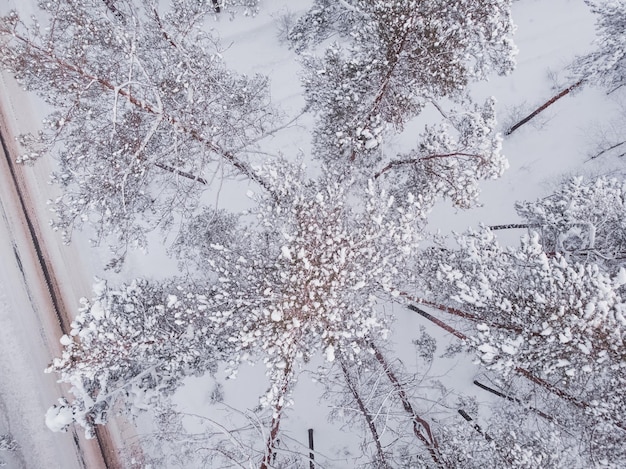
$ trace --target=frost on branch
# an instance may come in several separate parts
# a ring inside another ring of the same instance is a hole
[[[471,110],[448,114],[443,124],[428,126],[418,140],[416,149],[391,161],[377,173],[376,177],[388,179],[394,194],[400,194],[407,191],[426,195],[434,202],[439,198],[450,199],[455,206],[467,208],[476,204],[480,192],[479,183],[485,179],[497,179],[508,166],[508,162],[501,152],[501,137],[496,131],[495,100],[491,98],[482,106],[475,105]]]
[[[73,229],[86,222],[94,225],[96,241],[105,239],[117,249],[116,255],[121,258],[128,247],[145,246],[147,233],[157,228],[167,229],[196,210],[213,173],[244,176],[263,186],[250,168],[247,152],[280,115],[271,107],[266,77],[240,75],[225,68],[218,40],[201,29],[210,9],[195,0],[177,0],[169,11],[157,9],[152,1],[116,2],[116,10],[121,16],[108,17],[106,2],[99,0],[58,1],[40,2],[53,27],[42,25],[25,26],[15,14],[0,19],[0,36],[3,44],[0,61],[28,89],[38,92],[55,110],[46,120],[43,131],[44,149],[38,148],[37,153],[52,153],[59,159],[59,169],[52,178],[64,191],[51,205],[56,215],[55,227],[69,240]]]
[[[578,58],[572,68],[577,75],[583,78],[589,78],[593,81],[613,90],[620,88],[626,83],[626,0],[584,0],[590,7],[593,13],[597,15],[596,28],[599,36],[596,40],[596,49],[587,55]]]
[[[625,180],[602,177],[585,181],[581,176],[566,181],[550,196],[534,202],[520,202],[516,204],[516,210],[529,224],[537,226],[544,250],[549,253],[560,253],[571,261],[586,263],[592,262],[612,272],[624,264],[626,257],[626,184]]]
[[[417,1],[413,0],[332,2],[318,0],[293,28],[289,36],[297,50],[313,49],[303,56],[305,94],[309,108],[320,116],[314,137],[316,154],[326,162],[342,162],[350,166],[358,159],[360,165],[371,165],[378,162],[381,156],[378,150],[389,127],[399,131],[429,103],[448,98],[461,109],[467,106],[465,89],[469,83],[485,79],[491,73],[505,74],[512,70],[515,50],[511,37],[514,28],[510,16],[510,2],[499,0],[483,2]],[[320,56],[313,55],[315,46],[333,34],[341,38],[328,46]]]
[[[274,186],[273,195],[257,198],[258,208],[253,211],[257,218],[257,230],[242,233],[241,242],[231,248],[216,245],[209,261],[220,280],[209,295],[220,318],[238,323],[237,334],[230,339],[240,351],[240,356],[255,355],[262,357],[272,373],[281,373],[297,360],[304,360],[321,350],[330,362],[337,354],[354,360],[358,357],[364,336],[386,334],[386,318],[375,308],[379,298],[396,294],[399,281],[405,276],[404,267],[416,248],[423,216],[419,199],[409,195],[410,203],[402,207],[373,183],[356,198],[349,192],[350,182],[335,174],[326,174],[316,181],[304,181],[301,174],[287,165],[281,165],[281,169],[267,168],[261,173]]]
[[[216,210],[212,208],[206,207],[194,216],[189,218],[181,227],[169,251],[178,259],[181,270],[188,269],[193,266],[200,275],[208,275],[211,271],[206,261],[214,251],[211,245],[217,245],[229,247],[236,242],[238,235],[238,216],[223,210]]]
[[[595,370],[600,364],[619,363],[621,359],[626,323],[626,305],[621,295],[626,278],[623,268],[615,276],[604,273],[594,264],[571,263],[559,254],[549,257],[544,252],[536,234],[523,238],[519,249],[503,248],[498,245],[492,232],[485,230],[469,233],[456,239],[461,249],[449,253],[448,260],[440,266],[436,276],[443,282],[449,282],[451,297],[459,308],[477,315],[483,321],[476,325],[476,335],[483,360],[493,366],[519,366],[550,375],[555,374],[564,378]]]
[[[446,463],[446,467],[462,469],[481,469],[485,467],[485,460],[495,467],[522,469],[581,467],[581,460],[575,449],[581,442],[569,440],[568,428],[560,426],[538,424],[536,417],[522,405],[504,400],[494,405],[493,414],[489,419],[483,418],[478,419],[478,413],[470,411],[471,418],[477,419],[467,424],[462,424],[460,416],[443,427],[440,444],[442,455]],[[475,424],[479,425],[480,431],[476,431]]]
[[[484,228],[477,232],[471,231],[457,238],[459,250],[448,250],[428,260],[434,280],[431,284],[433,300],[456,309],[471,319],[467,333],[471,344],[485,366],[505,377],[513,372],[557,386],[559,395],[594,417],[587,422],[599,433],[602,426],[609,433],[623,427],[623,410],[626,406],[623,392],[615,390],[625,381],[626,345],[626,303],[625,299],[626,271],[622,265],[615,274],[608,273],[596,264],[569,261],[558,253],[549,255],[545,253],[536,233],[523,237],[518,248],[503,248],[497,242],[493,233]]]
[[[71,335],[60,338],[64,351],[62,357],[55,359],[47,371],[58,373],[61,381],[70,384],[74,400],[70,402],[64,400],[49,410],[45,418],[50,429],[62,431],[75,422],[83,426],[88,437],[94,437],[94,425],[107,423],[110,414],[121,411],[132,416],[150,408],[166,404],[167,397],[172,394],[185,376],[213,371],[228,347],[216,334],[211,316],[206,313],[206,297],[188,294],[171,285],[163,286],[137,280],[118,289],[109,288],[102,280],[94,289],[95,297],[90,301],[85,301],[72,327]]]

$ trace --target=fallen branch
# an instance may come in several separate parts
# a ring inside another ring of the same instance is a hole
[[[543,418],[554,423],[555,419],[553,417],[536,408],[526,406],[520,399],[508,395],[494,389],[474,379],[473,383],[480,388],[506,400],[517,403],[524,406],[529,410]]]
[[[113,0],[103,0],[103,2],[106,6],[108,10],[112,12],[114,15],[120,19],[124,19],[124,16],[115,5]]]
[[[493,441],[493,438],[487,433],[483,431],[481,427],[477,424],[473,423],[472,426],[477,432],[483,436],[484,436],[487,441]],[[471,423],[473,420],[463,409],[459,409],[458,412],[466,421]]]
[[[309,457],[310,461],[309,466],[310,469],[315,469],[315,461],[314,463],[315,458],[314,451],[315,451],[314,446],[314,439],[313,434],[314,430],[311,428],[309,429],[308,430],[308,439],[310,452],[309,453]]]
[[[520,127],[528,122],[536,116],[558,100],[565,96],[580,86],[584,83],[584,79],[582,79],[577,82],[564,90],[546,102],[526,117],[521,120],[517,123],[504,132],[506,136],[511,134]]]

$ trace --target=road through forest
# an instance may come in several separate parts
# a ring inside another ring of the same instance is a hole
[[[10,468],[110,468],[119,467],[108,431],[100,431],[97,440],[86,440],[78,430],[62,434],[49,432],[44,423],[45,412],[65,391],[56,381],[55,376],[42,373],[54,357],[61,354],[59,339],[63,333],[67,333],[80,297],[89,295],[92,274],[83,266],[77,249],[63,245],[60,237],[47,226],[50,216],[45,203],[52,195],[54,188],[47,184],[52,165],[49,161],[42,161],[32,167],[14,163],[19,151],[15,138],[18,133],[33,131],[40,116],[30,108],[29,100],[10,77],[0,76],[0,260],[0,395],[0,435],[10,433],[20,447],[16,452],[0,452],[0,457]]]

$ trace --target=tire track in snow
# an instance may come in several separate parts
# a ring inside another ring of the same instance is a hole
[[[27,205],[25,195],[18,178],[16,169],[5,136],[5,130],[2,126],[4,122],[0,121],[0,147],[5,158],[8,169],[13,191],[16,195],[23,218],[45,283],[46,288],[50,297],[56,320],[63,334],[70,334],[72,319],[68,315],[52,267],[48,262]],[[96,428],[96,441],[105,469],[113,469],[118,467],[115,448],[106,429]],[[88,468],[83,451],[79,443],[79,439],[75,429],[72,429],[73,436],[82,467]],[[16,261],[21,272],[26,286],[28,284],[16,244],[12,243]]]
[[[66,311],[60,297],[58,288],[55,288],[55,282],[51,270],[44,257],[40,243],[24,199],[24,195],[17,178],[14,164],[5,139],[3,130],[0,126],[0,142],[9,170],[14,190],[18,198],[21,210],[23,214],[34,249],[50,295],[56,317],[63,333],[69,332],[71,322],[67,317]],[[21,267],[21,261],[14,245],[14,251]]]
[[[2,400],[0,400],[0,435],[5,434],[12,438],[13,436],[11,430],[9,415],[6,406]],[[20,451],[10,451],[7,453],[0,452],[0,466],[10,464],[12,460],[18,460],[14,462],[22,467],[27,467],[26,463]],[[5,299],[3,293],[0,288],[0,308],[2,308]]]

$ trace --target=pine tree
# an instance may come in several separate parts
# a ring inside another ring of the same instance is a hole
[[[498,377],[500,383],[516,383],[515,392],[532,392],[540,408],[526,409],[538,415],[542,426],[568,429],[558,437],[564,447],[571,445],[570,437],[586,443],[576,449],[577,458],[589,465],[601,463],[613,467],[623,466],[625,453],[619,442],[626,430],[623,415],[626,404],[623,394],[617,390],[624,382],[624,347],[626,266],[619,256],[611,255],[621,243],[621,195],[623,181],[601,178],[586,184],[579,179],[569,180],[551,196],[534,203],[518,203],[518,211],[543,233],[532,232],[522,238],[518,248],[506,248],[499,245],[493,232],[485,227],[457,236],[458,250],[441,245],[424,257],[420,270],[424,296],[419,301],[466,321],[461,331],[452,329],[477,355],[484,366]],[[508,399],[520,403],[520,399]]]
[[[290,31],[291,42],[295,48],[303,53],[305,95],[310,109],[319,115],[318,127],[315,132],[316,156],[328,163],[340,164],[348,170],[358,167],[371,167],[381,163],[379,148],[387,132],[401,130],[428,105],[434,106],[442,115],[443,126],[427,130],[420,147],[428,146],[431,133],[446,133],[447,145],[455,147],[454,151],[480,155],[484,162],[497,168],[500,163],[498,151],[481,152],[488,148],[494,149],[495,131],[486,131],[482,137],[487,143],[480,149],[464,145],[462,134],[453,144],[454,135],[447,136],[447,127],[463,132],[458,125],[473,107],[465,91],[469,83],[485,79],[489,73],[505,74],[513,69],[515,49],[510,38],[513,30],[509,1],[464,2],[399,0],[395,1],[347,1],[333,2],[318,0]],[[319,57],[313,55],[321,42],[334,35],[340,38],[324,49]],[[450,100],[458,106],[444,113],[440,102],[443,97]],[[436,154],[419,148],[420,156],[425,157]],[[452,166],[457,160],[448,154]]]
[[[63,188],[63,195],[54,201],[55,225],[69,241],[73,228],[87,221],[95,228],[97,241],[105,239],[116,248],[117,258],[122,259],[128,247],[145,246],[147,233],[157,228],[170,229],[173,222],[187,219],[198,209],[201,196],[208,189],[207,178],[224,165],[227,174],[243,176],[260,185],[264,184],[251,168],[247,152],[276,120],[269,99],[266,79],[260,76],[246,77],[227,70],[219,56],[220,48],[216,40],[201,29],[208,10],[201,2],[186,0],[174,1],[170,11],[162,12],[153,1],[115,2],[115,13],[99,0],[56,1],[42,3],[41,7],[49,16],[49,24],[25,26],[15,13],[0,20],[0,33],[6,40],[0,59],[28,89],[38,92],[55,110],[47,119],[45,128],[21,160],[27,161],[40,155],[53,153],[59,160],[59,168],[52,180]]]
[[[72,326],[71,334],[62,336],[61,341],[65,348],[62,357],[56,359],[47,371],[59,373],[61,380],[69,383],[75,399],[70,404],[66,401],[48,412],[48,425],[62,431],[75,421],[84,427],[88,437],[93,437],[94,425],[106,423],[111,414],[122,408],[127,415],[136,415],[152,406],[159,407],[180,386],[181,380],[191,373],[200,374],[215,371],[219,362],[230,355],[231,350],[223,338],[233,333],[224,328],[214,329],[214,319],[204,313],[208,298],[190,292],[175,284],[161,285],[138,279],[117,289],[109,287],[103,280],[94,286],[94,299],[84,302]]]
[[[581,76],[604,86],[610,90],[614,90],[622,87],[626,80],[626,2],[622,0],[585,0],[597,18],[596,24],[598,35],[596,50],[585,56],[579,57],[573,66],[574,72]]]
[[[542,246],[547,253],[559,253],[571,261],[598,264],[602,268],[614,272],[626,259],[626,185],[622,179],[601,177],[586,181],[581,176],[566,181],[550,196],[534,202],[524,202],[516,204],[517,213],[530,224],[540,229]]]
[[[442,466],[451,452],[443,447],[434,421],[418,403],[420,395],[408,385],[410,377],[385,344],[393,317],[385,313],[383,303],[399,300],[403,290],[420,283],[419,269],[427,215],[437,201],[446,197],[462,208],[476,202],[479,180],[496,177],[506,168],[496,127],[494,98],[480,105],[471,101],[466,87],[493,72],[506,73],[514,66],[510,1],[361,1],[317,2],[290,33],[294,47],[302,53],[307,111],[316,113],[312,155],[305,155],[308,167],[293,159],[260,157],[253,150],[280,120],[269,101],[266,78],[240,76],[225,68],[217,39],[204,33],[203,22],[214,3],[176,0],[168,12],[151,0],[132,1],[58,0],[42,6],[50,18],[48,25],[27,27],[14,14],[0,20],[0,34],[8,40],[0,59],[28,87],[42,94],[56,109],[42,137],[43,151],[57,154],[61,168],[54,178],[65,192],[55,203],[58,228],[67,232],[82,221],[94,224],[99,238],[115,246],[120,264],[128,247],[145,245],[148,233],[159,227],[174,240],[170,248],[178,257],[186,277],[159,282],[139,279],[115,288],[99,283],[93,299],[84,303],[68,335],[63,336],[64,354],[48,368],[71,386],[73,401],[63,400],[46,415],[49,427],[61,431],[78,422],[90,436],[116,412],[132,415],[150,407],[158,409],[167,425],[180,425],[171,415],[168,399],[186,376],[211,373],[221,364],[234,376],[242,362],[265,363],[269,387],[261,400],[262,428],[246,426],[246,439],[208,436],[198,454],[215,466],[259,462],[261,468],[294,466],[294,459],[279,452],[281,429],[300,372],[316,354],[324,357],[345,401],[356,404],[366,432],[369,461],[382,467]],[[221,168],[252,183],[251,208],[242,215],[205,207],[202,198],[214,170]],[[385,138],[401,130],[428,105],[441,119],[427,126],[409,151],[386,154],[380,150]],[[373,368],[381,378],[380,390],[388,396],[390,414],[403,416],[385,426],[373,420],[367,404],[358,400]],[[335,32],[349,33],[314,57],[323,37]],[[379,430],[395,437],[388,448],[376,443]],[[185,442],[189,455],[198,447]]]

